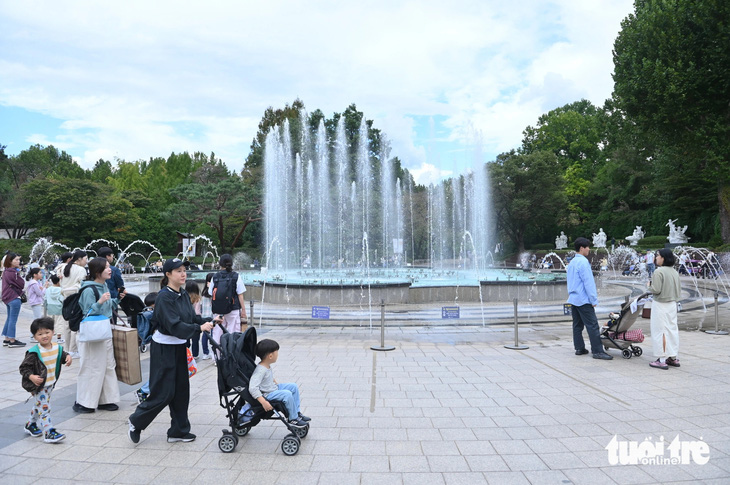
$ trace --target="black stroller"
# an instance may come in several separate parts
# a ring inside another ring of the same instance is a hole
[[[642,348],[633,344],[643,342],[643,333],[639,330],[630,330],[637,318],[642,313],[643,305],[643,300],[648,297],[651,293],[644,293],[638,297],[623,304],[620,313],[609,313],[609,320],[606,325],[602,328],[600,337],[605,350],[609,350],[611,348],[621,350],[622,355],[625,359],[629,359],[633,356],[641,356],[643,352]],[[631,312],[632,302],[636,303],[636,311]]]
[[[273,411],[265,411],[258,401],[251,396],[248,390],[249,381],[255,367],[257,337],[255,327],[250,327],[243,333],[229,333],[225,331],[218,343],[210,336],[210,341],[217,358],[217,370],[220,404],[226,411],[231,430],[223,429],[223,434],[218,443],[219,449],[225,453],[234,452],[240,438],[247,435],[251,429],[262,420],[280,420],[290,433],[285,436],[281,443],[281,451],[290,457],[299,451],[301,440],[307,436],[309,429],[309,424],[301,428],[289,424],[284,404],[279,401],[270,401]],[[248,402],[251,409],[241,417],[241,411]]]

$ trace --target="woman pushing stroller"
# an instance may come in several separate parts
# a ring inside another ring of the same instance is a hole
[[[129,418],[129,438],[134,443],[139,443],[141,431],[147,428],[154,419],[165,407],[170,406],[171,425],[167,432],[167,442],[189,442],[195,440],[196,436],[190,432],[190,423],[188,417],[188,410],[190,393],[186,341],[201,331],[208,332],[222,319],[203,318],[195,313],[189,297],[185,290],[186,272],[189,262],[176,258],[167,260],[163,266],[162,288],[158,293],[151,322],[152,338],[150,356],[150,397],[141,403]]]

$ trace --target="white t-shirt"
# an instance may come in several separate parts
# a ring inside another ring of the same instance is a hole
[[[649,264],[654,264],[654,262],[655,258],[654,253],[649,252],[646,256],[646,263]]]

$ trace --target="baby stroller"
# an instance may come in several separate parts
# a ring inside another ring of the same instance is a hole
[[[220,404],[226,411],[231,430],[223,429],[223,434],[218,443],[219,449],[225,453],[234,452],[240,438],[247,435],[250,430],[262,420],[280,420],[290,433],[285,436],[281,443],[281,451],[290,457],[299,451],[301,440],[307,436],[309,429],[308,423],[305,427],[295,427],[288,422],[286,408],[282,402],[270,400],[273,410],[266,412],[259,402],[252,397],[248,390],[249,381],[255,368],[257,336],[255,327],[250,327],[243,333],[229,333],[223,328],[224,332],[218,343],[209,334],[209,338],[217,359],[217,370]],[[250,410],[242,414],[242,410],[248,403]]]
[[[608,322],[601,330],[601,341],[605,350],[614,349],[618,349],[622,351],[622,356],[626,359],[630,359],[632,355],[641,356],[643,352],[642,348],[633,344],[643,342],[644,338],[643,334],[641,330],[631,330],[632,325],[634,324],[638,316],[642,313],[643,301],[651,293],[644,293],[638,297],[623,304],[620,313],[610,313]],[[636,311],[632,312],[631,308],[634,301],[636,305]]]

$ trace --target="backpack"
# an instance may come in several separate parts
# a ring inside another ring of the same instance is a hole
[[[64,300],[62,308],[62,315],[65,320],[68,321],[69,329],[76,332],[79,331],[80,322],[84,317],[85,315],[82,310],[79,302],[81,294],[85,289],[90,288],[94,291],[95,296],[97,301],[100,297],[99,292],[95,286],[87,286],[82,288],[76,293],[70,295]]]
[[[147,310],[138,314],[136,322],[137,326],[138,335],[140,339],[142,345],[146,345],[152,340],[151,323],[151,318],[153,314],[153,310]]]
[[[214,314],[225,315],[237,309],[240,309],[236,289],[237,291],[238,274],[234,272],[220,271],[213,276],[214,286],[211,301],[211,309]]]

